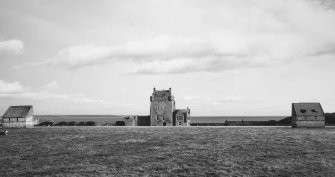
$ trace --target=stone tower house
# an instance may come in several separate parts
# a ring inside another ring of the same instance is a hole
[[[175,109],[175,103],[174,96],[173,98],[170,87],[169,90],[156,90],[154,87],[153,92],[151,97],[150,95],[150,103],[151,101],[150,108],[150,116],[151,126],[173,126],[173,113]]]

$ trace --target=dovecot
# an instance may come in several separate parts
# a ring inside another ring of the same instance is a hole
[[[292,103],[292,127],[295,128],[321,128],[325,127],[325,115],[320,103]]]
[[[39,122],[39,120],[33,116],[33,106],[29,105],[25,105],[27,106],[10,106],[2,117],[2,123],[4,128],[28,128],[38,124]]]

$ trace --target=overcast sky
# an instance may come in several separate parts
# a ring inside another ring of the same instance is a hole
[[[132,114],[149,115],[149,100],[153,87],[164,89],[171,87],[176,101],[177,108],[191,107],[191,115],[226,115],[291,115],[291,102],[321,102],[325,112],[335,112],[335,4],[330,0],[168,0],[116,0],[104,1],[60,0],[56,1],[38,0],[0,0],[0,116],[11,105],[34,105],[34,114]]]

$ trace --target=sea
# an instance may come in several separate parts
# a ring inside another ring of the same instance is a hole
[[[35,115],[35,117],[39,118],[40,122],[49,121],[51,120],[55,122],[59,122],[64,121],[68,122],[73,121],[77,122],[84,121],[94,121],[98,123],[99,124],[109,123],[113,123],[117,121],[123,120],[123,118],[129,116],[133,116],[131,115]],[[223,123],[227,120],[228,121],[259,121],[280,120],[289,116],[191,116],[191,123]]]

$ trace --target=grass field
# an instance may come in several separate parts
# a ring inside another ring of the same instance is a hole
[[[156,128],[150,127],[50,127],[48,128],[18,129],[9,129],[9,136],[0,136],[0,176],[335,176],[335,128],[315,129],[292,129],[288,127],[163,127]]]

